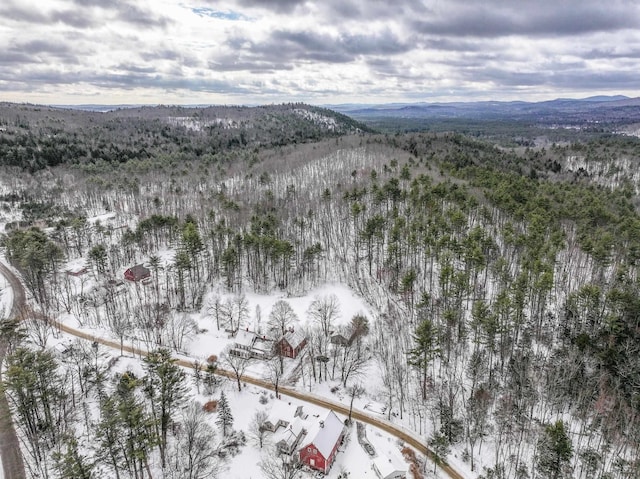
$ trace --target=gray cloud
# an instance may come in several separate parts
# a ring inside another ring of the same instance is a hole
[[[69,45],[53,40],[44,41],[44,40],[37,39],[15,44],[17,45],[9,48],[30,54],[45,53],[53,54],[57,56],[65,56],[71,53],[71,49]]]
[[[621,45],[620,47],[616,46],[612,46],[604,48],[599,48],[593,49],[581,55],[585,59],[626,59],[635,60],[640,59],[640,46],[635,46],[629,47],[625,45]]]
[[[529,3],[494,0],[471,5],[452,1],[449,8],[438,16],[413,20],[410,24],[415,31],[424,34],[457,37],[470,37],[493,38],[512,35],[529,36],[569,36],[599,32],[610,32],[637,27],[639,20],[638,6],[625,2],[554,2],[542,1]]]
[[[634,0],[538,0],[534,3],[510,0],[486,0],[480,3],[461,0],[364,0],[311,2],[307,0],[232,0],[223,4],[215,0],[198,0],[194,6],[176,0],[166,11],[156,9],[153,0],[63,0],[40,9],[37,0],[0,0],[0,40],[5,45],[0,54],[0,90],[34,91],[46,84],[48,89],[70,85],[89,85],[107,90],[158,89],[229,94],[277,94],[279,88],[283,95],[400,95],[409,99],[432,94],[481,95],[509,92],[557,91],[561,97],[572,91],[606,92],[615,89],[637,91],[640,50],[640,5]],[[225,15],[197,15],[194,10],[206,6]],[[243,21],[222,22],[229,17],[239,16]]]
[[[9,72],[0,72],[0,89],[6,89],[8,84],[14,88],[18,85],[23,89],[35,90],[42,85],[60,85],[85,84],[107,89],[121,89],[130,90],[136,88],[155,88],[169,90],[190,90],[200,92],[239,94],[255,93],[256,89],[238,86],[235,82],[196,77],[186,78],[167,76],[154,73],[148,74],[131,71],[124,71],[120,73],[96,73],[92,72],[68,73],[50,69],[42,70],[34,69],[15,73]]]
[[[304,4],[307,0],[270,0],[268,3],[263,0],[241,0],[238,2],[241,6],[248,7],[257,7],[272,11],[283,13],[292,13],[298,7]],[[218,3],[216,2],[208,2],[211,3]]]
[[[148,49],[140,52],[139,54],[141,59],[146,62],[167,61],[173,62],[179,65],[192,68],[203,66],[200,60],[189,52],[184,50],[179,50],[169,47],[161,46],[156,50],[150,50],[151,46],[147,46]]]
[[[36,62],[33,56],[23,52],[11,50],[0,50],[0,64],[5,65],[22,64],[26,64]]]
[[[46,41],[38,39],[25,41],[17,41],[14,39],[8,43],[0,54],[0,63],[7,65],[11,65],[15,67],[24,64],[63,64],[68,65],[79,64],[79,58],[69,45],[54,38],[52,38]]]
[[[214,60],[209,62],[208,67],[211,71],[222,72],[230,72],[247,71],[251,73],[259,73],[283,71],[289,71],[293,69],[292,64],[280,63],[274,63],[266,61],[245,61],[231,55],[220,57],[218,57]]]
[[[216,57],[216,63],[225,64],[228,59],[237,66],[231,68],[239,71],[237,65],[242,64],[249,70],[252,64],[260,71],[266,66],[270,70],[290,69],[292,64],[303,61],[313,61],[336,64],[352,62],[361,56],[372,55],[394,55],[404,53],[412,49],[412,45],[402,41],[393,34],[387,30],[381,33],[368,35],[358,34],[347,34],[335,36],[327,34],[308,31],[275,30],[266,41],[259,43],[251,42],[249,38],[237,37],[229,39],[228,46],[236,55]],[[242,59],[239,63],[238,58]]]
[[[116,15],[119,20],[139,26],[144,27],[166,27],[171,21],[168,17],[161,15],[157,15],[152,12],[142,10],[139,7],[132,3],[121,2],[123,3],[118,3],[117,8],[113,8],[117,13]]]
[[[70,8],[61,10],[54,10],[46,13],[33,8],[27,8],[10,2],[0,6],[0,14],[8,19],[19,22],[46,25],[61,23],[70,27],[81,29],[88,29],[98,25],[105,19],[97,14],[96,9],[112,12],[118,20],[139,26],[150,27],[166,27],[171,21],[168,17],[143,10],[134,3],[122,0],[70,0]]]
[[[95,25],[94,19],[77,11],[72,9],[66,10],[55,10],[46,14],[39,11],[10,3],[0,5],[0,16],[12,21],[27,23],[46,25],[60,23],[76,28],[89,28]]]
[[[492,67],[478,68],[466,70],[458,70],[460,82],[466,81],[485,82],[495,85],[497,89],[504,88],[541,86],[563,90],[573,89],[606,91],[613,89],[636,89],[638,84],[636,71],[621,71],[599,72],[589,70],[581,63],[562,65],[552,64],[545,68],[520,72],[512,71],[505,68]]]

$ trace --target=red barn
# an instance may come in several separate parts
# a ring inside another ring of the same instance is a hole
[[[318,425],[314,428],[310,428],[307,437],[311,439],[299,451],[300,461],[310,467],[326,474],[329,470],[335,459],[339,447],[342,442],[344,435],[344,424],[333,411],[330,410],[324,421],[320,421]]]
[[[307,338],[299,332],[290,330],[276,343],[276,350],[279,355],[295,359],[300,352],[305,346],[307,342]]]
[[[125,279],[132,281],[139,281],[150,277],[151,273],[149,269],[145,267],[141,264],[139,264],[127,269],[124,274]]]

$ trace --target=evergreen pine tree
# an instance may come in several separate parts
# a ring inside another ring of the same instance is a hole
[[[77,439],[73,435],[69,435],[64,438],[65,452],[53,453],[53,458],[55,462],[55,467],[62,478],[69,479],[92,479],[93,464],[89,463],[85,457],[79,452]]]
[[[228,401],[224,392],[221,393],[220,399],[218,403],[218,416],[216,420],[216,424],[222,429],[223,436],[228,436],[227,435],[231,430],[234,421],[233,417]]]
[[[570,471],[568,471],[573,451],[571,441],[566,432],[564,423],[561,419],[554,423],[546,426],[543,434],[538,441],[538,452],[536,456],[536,467],[542,478],[557,479],[570,476]]]
[[[172,415],[181,403],[186,394],[185,373],[176,363],[167,349],[160,349],[149,354],[145,359],[145,367],[147,374],[144,379],[144,392],[150,401],[151,409],[155,422],[162,467],[166,464],[167,433],[172,420]]]

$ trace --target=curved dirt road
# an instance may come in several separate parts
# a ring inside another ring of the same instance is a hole
[[[2,459],[2,466],[4,475],[4,479],[25,479],[26,476],[24,464],[18,440],[12,420],[7,398],[4,393],[0,393],[0,456]],[[18,279],[4,264],[0,263],[0,272],[6,279],[13,291],[13,302],[10,317],[16,317],[25,303],[25,296],[23,287]],[[7,344],[0,336],[0,367],[2,364],[6,352]],[[0,368],[0,382],[2,380]]]
[[[352,412],[352,418],[381,429],[404,441],[433,461],[434,454],[418,436],[384,419],[370,415],[363,411],[354,408]],[[284,387],[279,387],[277,392],[321,407],[329,408],[344,415],[349,415],[349,408],[333,400],[310,395],[304,392]],[[61,331],[82,339],[93,341],[113,349],[120,351],[121,347],[119,342],[97,337],[53,320],[49,320],[52,325]],[[21,290],[21,304],[24,304],[24,292],[22,285],[12,272],[0,263],[0,274],[4,274],[10,283]],[[274,387],[271,382],[249,376],[243,376],[240,381],[273,391]],[[450,479],[464,479],[466,478],[446,463],[439,467]],[[135,355],[146,356],[148,351],[125,344],[121,349]],[[179,358],[176,363],[187,368],[194,368],[194,361]],[[226,370],[216,369],[216,374],[228,378],[235,379],[234,373]],[[17,302],[16,299],[17,295],[14,288],[14,307]]]

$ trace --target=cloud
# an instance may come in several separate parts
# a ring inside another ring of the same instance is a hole
[[[42,85],[88,85],[105,89],[122,89],[149,88],[165,90],[190,90],[198,92],[206,92],[236,94],[255,93],[256,89],[251,87],[251,81],[246,85],[239,85],[235,82],[206,77],[195,77],[185,78],[160,75],[153,72],[132,71],[134,70],[110,73],[86,72],[65,72],[49,69],[33,69],[17,73],[0,73],[0,85],[22,85],[23,89],[26,84],[28,89],[38,88]]]
[[[238,5],[245,7],[254,7],[274,11],[281,13],[295,13],[296,8],[306,3],[306,0],[270,0],[268,3],[263,0],[240,0]]]
[[[573,91],[600,93],[614,90],[637,91],[634,75],[640,68],[640,4],[631,0],[562,0],[539,0],[535,2],[443,0],[327,0],[320,2],[301,0],[54,0],[0,0],[0,66],[0,80],[4,92],[14,89],[13,98],[24,94],[26,102],[32,92],[101,91],[122,95],[164,91],[179,98],[193,94],[202,99],[221,98],[225,95],[254,95],[245,102],[259,103],[261,97],[288,99],[313,98],[324,101],[382,98],[375,101],[454,95],[473,96],[528,94],[541,91],[568,97]]]
[[[105,21],[115,20],[140,26],[151,27],[165,27],[172,22],[167,16],[155,13],[150,9],[143,9],[133,2],[126,0],[69,0],[53,3],[54,8],[47,9],[38,4],[30,8],[27,3],[15,4],[11,0],[7,0],[0,7],[0,15],[11,21],[20,23],[44,25],[54,25],[58,23],[71,27],[81,29],[95,28]],[[105,18],[104,12],[110,14]],[[56,8],[59,4],[63,8]]]
[[[191,9],[196,15],[225,20],[236,21],[240,20],[245,21],[250,18],[236,11],[228,10],[226,11],[218,10],[206,7],[195,7]]]
[[[95,25],[94,19],[82,14],[77,11],[72,9],[54,10],[44,12],[34,8],[26,8],[22,5],[18,5],[8,2],[0,6],[0,15],[6,19],[13,22],[32,24],[49,25],[60,23],[71,27],[83,29]]]
[[[247,65],[253,64],[260,65],[268,64],[273,65],[273,69],[290,69],[292,65],[302,62],[308,62],[312,61],[331,64],[339,64],[353,62],[362,56],[375,55],[395,55],[407,52],[413,47],[408,43],[401,40],[388,30],[379,33],[367,34],[333,34],[299,30],[275,30],[265,39],[261,41],[253,41],[249,38],[241,37],[230,38],[227,45],[236,56],[225,55],[216,60],[223,65],[228,59],[237,64],[237,58],[242,58]]]
[[[421,34],[447,36],[459,38],[469,37],[492,38],[515,35],[522,36],[571,36],[599,32],[613,32],[637,27],[639,19],[638,7],[626,2],[584,2],[580,4],[573,2],[551,2],[544,0],[529,3],[498,0],[470,4],[452,0],[447,7],[433,17],[416,19],[410,23],[413,30]]]
[[[167,16],[162,15],[158,15],[149,10],[145,10],[132,3],[123,2],[117,4],[117,7],[111,9],[116,12],[116,18],[122,22],[129,23],[139,26],[146,27],[165,27],[172,22]]]

